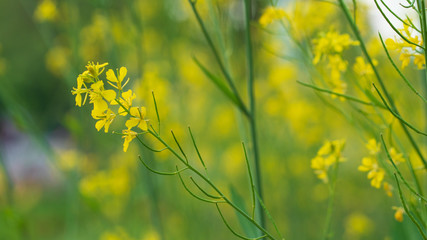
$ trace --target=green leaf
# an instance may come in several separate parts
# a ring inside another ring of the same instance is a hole
[[[236,97],[223,81],[212,73],[198,61],[196,57],[192,57],[194,61],[203,72],[215,85],[223,94],[237,106],[240,108],[241,108],[239,102]]]
[[[258,229],[248,220],[240,214],[237,212],[235,212],[241,227],[245,234],[249,237],[256,237],[257,235]],[[247,212],[244,199],[242,197],[233,186],[230,186],[231,198],[234,203],[241,209],[245,212]]]

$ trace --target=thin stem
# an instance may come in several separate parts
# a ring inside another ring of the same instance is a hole
[[[245,160],[247,165],[248,172],[250,183],[252,199],[252,217],[254,220],[255,214],[255,208],[256,204],[255,195],[255,191],[254,182],[252,177],[252,173],[250,165],[248,158],[246,149],[244,144],[242,141],[242,144],[245,156]]]
[[[242,106],[241,110],[243,111],[244,115],[249,116],[249,112],[242,100],[235,86],[230,74],[229,73],[226,69],[214,44],[204,24],[202,19],[197,10],[196,5],[197,1],[192,0],[188,0],[192,8],[193,12],[202,31],[205,38],[208,43],[221,70],[227,82],[238,101],[240,106]]]
[[[424,47],[419,45],[418,44],[411,41],[404,36],[390,21],[381,8],[378,3],[377,0],[374,0],[375,4],[377,8],[380,12],[385,20],[386,20],[389,25],[394,31],[396,33],[405,41],[410,44],[421,48],[424,49]]]
[[[177,145],[180,151],[184,157],[188,165],[188,159],[186,155],[180,145],[175,135],[171,129],[171,133],[175,142]]]
[[[240,214],[253,224],[253,225],[266,235],[269,239],[275,240],[276,238],[272,235],[263,227],[254,220],[245,212],[236,205],[231,201],[218,189],[216,185],[212,183],[209,179],[192,166],[188,164],[184,158],[183,158],[173,149],[158,135],[154,132],[150,130],[147,131],[153,136],[160,142],[182,163],[190,170],[202,179],[211,187],[215,190],[222,199]]]
[[[206,173],[207,173],[207,168],[200,153],[196,143],[190,127],[191,126],[188,126],[189,132],[193,143],[193,147],[194,146],[197,153],[199,159],[204,168]]]
[[[246,30],[245,32],[246,50],[248,77],[248,93],[250,105],[250,115],[249,120],[251,136],[254,158],[256,175],[255,173],[256,188],[259,194],[261,199],[263,199],[263,194],[261,168],[259,153],[256,122],[256,108],[254,90],[254,69],[252,48],[251,31],[250,24],[251,4],[251,0],[244,0],[245,6],[245,16]],[[260,203],[258,203],[259,209],[261,226],[265,227],[265,218],[264,213],[261,209]]]
[[[152,91],[152,95],[154,103],[156,113],[158,124],[158,133],[160,136],[160,127],[161,125],[160,118],[157,105],[156,99],[154,93],[154,91]]]
[[[190,178],[196,187],[203,193],[207,196],[211,198],[217,199],[221,199],[221,197],[215,196],[213,196],[213,195],[206,192],[191,176]]]
[[[323,236],[323,240],[331,239],[330,238],[330,230],[332,222],[332,216],[334,203],[336,188],[336,183],[338,172],[339,160],[337,159],[334,165],[334,168],[332,180],[331,184],[329,186],[329,195],[328,206],[327,210],[325,223]]]
[[[408,189],[422,200],[426,202],[427,204],[427,199],[422,196],[422,193],[418,193],[415,189],[413,189],[405,179],[400,171],[397,167],[392,158],[391,157],[384,140],[383,137],[382,133],[381,136],[381,140],[383,145],[386,152],[386,154],[389,160],[392,164],[395,170],[405,185]]]
[[[267,236],[265,235],[255,238],[249,238],[235,232],[227,222],[220,209],[217,203],[216,206],[216,207],[224,223],[231,232],[236,236],[242,239],[249,240],[261,239],[265,237]]]
[[[380,105],[373,103],[367,102],[351,96],[339,93],[326,89],[320,88],[316,86],[299,81],[296,82],[304,86],[317,90],[317,91],[329,93],[337,96],[345,98],[351,101],[352,101],[366,105],[371,106],[375,106],[386,109],[386,107],[382,105]]]
[[[162,175],[169,175],[169,176],[178,174],[179,173],[186,170],[187,169],[189,168],[187,167],[186,167],[182,169],[178,170],[174,172],[161,172],[153,169],[146,164],[141,157],[142,156],[138,156],[139,159],[144,166],[150,171],[157,174]]]
[[[427,240],[427,238],[422,227],[420,226],[418,222],[414,217],[409,210],[405,201],[403,197],[403,195],[398,178],[397,177],[396,172],[394,175],[398,187],[399,195],[400,199],[405,210],[405,211],[411,220],[416,226],[418,229],[424,240]]]
[[[374,83],[373,86],[377,92],[379,96],[383,102],[384,104],[392,115],[399,119],[400,121],[401,122],[411,129],[417,133],[422,135],[427,136],[427,133],[422,132],[413,126],[405,120],[397,113],[392,110],[388,105],[386,101],[378,89],[375,85]]]

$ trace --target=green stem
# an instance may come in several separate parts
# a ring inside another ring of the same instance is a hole
[[[212,183],[209,179],[192,166],[186,162],[186,160],[182,157],[173,149],[157,134],[151,130],[149,128],[148,132],[153,136],[160,142],[183,164],[191,171],[201,178],[204,181],[216,192],[217,192],[220,197],[229,205],[235,210],[249,221],[262,232],[270,239],[274,240],[277,239],[273,236],[263,227],[257,222],[253,219],[245,212],[232,202],[218,189],[216,185]]]
[[[250,115],[249,120],[251,136],[253,146],[253,150],[255,166],[255,173],[256,188],[261,200],[263,199],[262,179],[260,161],[258,143],[256,121],[256,108],[254,92],[254,69],[252,48],[251,31],[250,24],[251,4],[251,0],[244,0],[245,6],[245,17],[246,29],[245,33],[248,74],[248,93],[250,105]],[[265,216],[264,212],[260,203],[258,201],[258,209],[261,226],[265,228]]]
[[[202,19],[198,12],[197,8],[196,7],[196,0],[189,0],[189,2],[192,8],[194,14],[208,44],[210,47],[214,55],[215,59],[219,66],[221,70],[221,71],[225,77],[228,84],[238,101],[242,111],[245,116],[249,117],[249,112],[242,100],[239,93],[238,92],[231,77],[231,76],[225,67],[217,50],[208,32],[207,31]]]
[[[325,223],[323,237],[322,239],[325,240],[330,239],[330,232],[332,221],[332,217],[336,188],[336,183],[338,172],[339,161],[337,158],[334,168],[332,181],[328,187],[329,189],[329,195],[328,206],[327,210]]]

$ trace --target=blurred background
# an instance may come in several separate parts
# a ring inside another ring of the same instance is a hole
[[[158,176],[148,171],[137,159],[140,154],[151,166],[165,171],[174,169],[177,159],[166,153],[153,154],[133,141],[127,153],[122,152],[122,137],[95,129],[89,106],[77,107],[71,89],[89,61],[108,63],[107,69],[128,68],[129,86],[137,94],[137,102],[147,108],[149,119],[156,119],[151,93],[155,92],[164,134],[173,129],[191,160],[196,157],[186,126],[191,127],[213,180],[228,195],[232,187],[246,200],[246,208],[250,207],[250,193],[241,141],[249,143],[247,122],[239,112],[204,74],[194,61],[193,56],[217,76],[221,73],[197,23],[188,0],[131,0],[121,1],[103,0],[79,1],[61,0],[0,0],[0,239],[99,239],[103,240],[130,239],[154,240],[163,239],[234,239],[221,220],[214,206],[194,199],[185,191],[177,177]],[[359,106],[299,85],[296,81],[311,82],[316,76],[312,73],[327,74],[311,64],[312,39],[332,29],[342,32],[349,32],[339,8],[331,4],[319,1],[281,1],[279,5],[286,11],[291,26],[286,32],[279,22],[263,27],[258,21],[269,1],[255,1],[252,22],[254,45],[258,123],[265,202],[286,239],[317,239],[321,237],[327,208],[328,186],[318,179],[310,167],[311,160],[326,140],[347,139],[343,155],[347,160],[340,166],[333,219],[334,239],[418,239],[406,217],[401,224],[393,218],[392,206],[399,206],[398,196],[388,197],[383,190],[371,187],[365,173],[357,171],[363,156],[369,155],[365,145],[368,139],[378,137],[378,133],[398,125],[386,112],[382,115],[369,106]],[[246,102],[246,60],[245,56],[243,0],[198,0],[197,7],[215,44]],[[420,102],[403,87],[389,65],[379,64],[384,72],[403,112],[418,125],[424,125]],[[361,3],[359,7],[359,25],[373,55],[382,63],[386,59],[375,31],[370,28],[367,7]],[[358,47],[350,47],[343,55],[351,67],[360,53]],[[361,79],[349,66],[344,77],[352,87]],[[232,209],[224,209],[225,217],[239,230],[239,223]],[[349,94],[361,96],[363,92],[349,86]],[[404,71],[417,78],[414,65]],[[121,131],[121,123],[113,123],[112,130]]]

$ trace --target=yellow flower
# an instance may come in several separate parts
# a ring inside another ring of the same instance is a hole
[[[129,77],[122,87],[122,82],[125,77],[127,73],[127,68],[125,67],[121,67],[118,73],[118,77],[117,77],[112,69],[109,69],[106,73],[106,77],[109,81],[108,83],[112,86],[120,91],[123,89],[128,82],[129,81]],[[114,82],[115,84],[115,85],[113,84]]]
[[[376,188],[380,188],[385,175],[385,170],[380,167],[379,166],[376,159],[372,157],[364,157],[362,160],[362,164],[358,168],[359,171],[368,172],[367,178],[372,180],[371,181],[371,186],[375,187]]]
[[[370,64],[365,62],[363,57],[359,56],[356,58],[356,62],[353,66],[353,68],[354,72],[360,76],[367,76],[375,74]],[[374,65],[376,66],[378,63],[378,61],[374,60],[373,61]]]
[[[130,129],[126,129],[122,131],[123,135],[122,138],[124,138],[123,151],[126,152],[129,146],[129,144],[137,135],[138,134]]]
[[[401,68],[402,66],[402,70],[403,69],[409,65],[412,54],[408,53],[410,52],[404,51],[403,51],[400,56],[399,59],[402,63]]]
[[[118,113],[123,116],[126,116],[130,110],[131,106],[132,108],[132,103],[136,96],[133,92],[132,94],[132,90],[129,89],[128,91],[122,93],[122,97],[119,99],[120,105],[120,109],[119,107]],[[115,101],[110,104],[114,105],[117,105],[118,103]]]
[[[384,182],[383,186],[385,191],[386,191],[387,196],[392,197],[393,195],[392,190],[393,192],[393,186],[387,182]]]
[[[146,115],[146,108],[144,107],[131,107],[130,110],[131,118],[128,120],[127,120],[125,124],[128,129],[130,129],[136,126],[142,130],[145,131],[147,131],[148,127],[147,126],[147,120],[143,119]]]
[[[328,171],[330,167],[338,161],[341,162],[345,160],[341,155],[343,149],[345,144],[345,140],[335,140],[333,141],[326,141],[322,147],[318,151],[316,157],[311,160],[311,167],[319,179],[326,183],[328,182]]]
[[[94,111],[98,113],[106,111],[108,109],[108,105],[107,102],[110,102],[114,100],[116,96],[116,92],[113,90],[104,90],[104,84],[101,80],[91,85],[91,90],[89,94],[90,98],[90,103],[93,103],[94,107]]]
[[[100,74],[104,71],[106,65],[108,65],[108,63],[99,64],[99,63],[94,64],[94,62],[88,62],[88,64],[86,66],[87,70],[89,74],[92,78],[97,79]]]
[[[285,17],[286,15],[285,11],[282,9],[270,6],[266,8],[263,13],[259,20],[259,23],[264,27],[265,27],[270,24],[274,22],[273,21],[281,19]]]
[[[398,221],[401,222],[403,221],[403,215],[405,212],[404,208],[400,207],[393,206],[392,209],[395,210],[394,218]]]
[[[418,69],[423,69],[425,64],[425,56],[418,51],[417,50],[418,47],[416,45],[408,43],[408,42],[402,39],[393,39],[388,38],[385,42],[388,48],[399,51],[400,55],[399,59],[402,63],[402,69],[408,66],[412,57],[414,62]],[[404,28],[399,30],[402,35],[411,42],[416,44],[420,46],[423,46],[422,38],[418,35],[412,33],[412,29],[408,26],[410,24],[403,24]]]
[[[40,2],[36,9],[34,13],[34,17],[40,22],[50,21],[54,21],[58,16],[58,12],[56,6],[52,0],[44,0]]]
[[[417,65],[418,69],[423,69],[424,65],[426,64],[425,55],[417,53],[415,54],[414,55],[414,64]]]
[[[353,41],[348,34],[340,34],[337,32],[331,30],[330,32],[324,33],[318,38],[313,40],[313,51],[314,55],[313,64],[319,63],[322,57],[335,54],[339,54],[343,52],[343,50],[351,46],[357,45],[360,43],[357,41]]]
[[[85,97],[83,103],[84,106],[87,96],[87,95],[89,92],[89,90],[85,88],[82,88],[83,84],[84,85],[82,77],[79,75],[77,79],[77,88],[74,88],[74,86],[72,91],[71,91],[73,95],[76,95],[75,99],[76,103],[76,107],[77,106],[81,107],[82,103],[82,98],[81,94],[85,94]]]
[[[322,180],[323,182],[327,183],[328,181],[327,168],[325,163],[325,159],[322,157],[317,156],[311,160],[311,167],[314,171],[318,178]]]
[[[368,150],[369,150],[369,154],[374,155],[375,155],[380,152],[381,147],[380,146],[380,145],[376,140],[372,138],[373,139],[369,139],[367,144],[365,145]]]
[[[106,134],[107,133],[109,129],[110,124],[112,123],[116,116],[116,115],[110,108],[106,108],[108,109],[104,111],[99,111],[98,109],[94,109],[91,114],[94,119],[100,119],[100,120],[96,122],[95,126],[98,131],[100,131],[100,130],[103,126]]]
[[[397,163],[404,162],[405,160],[402,153],[397,153],[396,149],[393,147],[392,146],[389,150],[390,157],[391,157],[393,161],[397,164]]]

